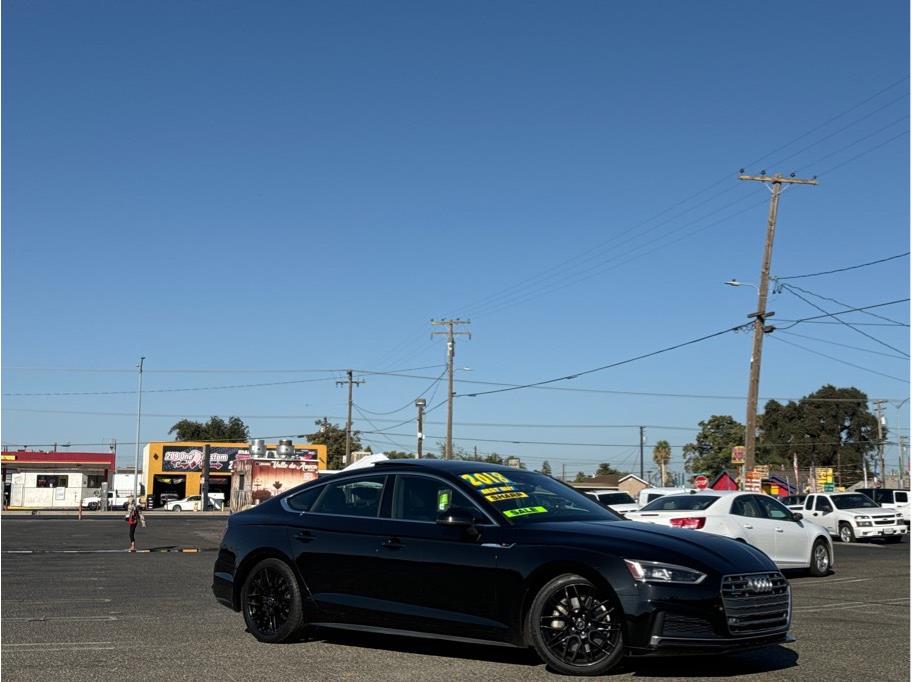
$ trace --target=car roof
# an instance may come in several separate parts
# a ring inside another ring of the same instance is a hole
[[[461,460],[415,459],[393,459],[376,462],[373,466],[382,469],[394,467],[402,467],[408,469],[423,469],[433,471],[455,473],[496,471],[501,472],[517,472],[518,468],[482,462]],[[528,471],[525,473],[537,473]],[[365,469],[360,470],[363,474]]]

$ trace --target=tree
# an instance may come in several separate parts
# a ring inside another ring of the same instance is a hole
[[[672,453],[670,444],[665,440],[659,440],[656,444],[653,451],[653,461],[659,466],[661,486],[667,485],[667,476],[666,467],[670,462]]]
[[[574,480],[575,483],[584,482],[590,479],[592,477],[582,472],[578,472]]]
[[[388,450],[383,453],[390,459],[410,459],[415,458],[415,454],[402,451],[392,450]]]
[[[694,473],[701,473],[711,476],[715,476],[731,464],[731,447],[744,444],[744,426],[730,416],[724,415],[713,415],[708,420],[699,422],[700,430],[694,443],[689,444],[684,446],[684,453],[687,471]]]
[[[204,424],[200,422],[184,419],[174,424],[168,432],[170,434],[174,433],[177,441],[209,441],[232,442],[245,442],[249,440],[249,429],[239,417],[233,416],[226,421],[219,417],[213,415],[208,422]]]
[[[552,468],[549,462],[546,460],[544,460],[540,472],[543,474],[550,476],[552,475]]]
[[[840,473],[852,477],[861,475],[863,459],[878,448],[877,417],[868,410],[868,396],[857,388],[837,388],[831,385],[826,385],[796,402],[790,401],[784,405],[774,400],[768,401],[758,423],[761,431],[757,454],[758,462],[791,467],[795,453],[800,467],[805,468],[812,466],[841,467]]]
[[[317,444],[323,444],[327,446],[327,468],[331,470],[342,469],[346,446],[346,429],[330,423],[324,419],[315,422],[319,430],[307,436],[310,443]],[[351,440],[351,451],[361,450],[362,446],[359,437],[359,432],[353,430]]]
[[[600,463],[596,471],[595,476],[604,476],[617,474],[618,476],[622,473],[611,465],[607,463]]]

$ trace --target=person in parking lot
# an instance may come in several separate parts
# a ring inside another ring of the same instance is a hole
[[[131,497],[125,518],[129,525],[130,531],[130,546],[129,551],[135,552],[135,536],[136,526],[140,524],[145,528],[145,521],[141,506],[135,498]]]

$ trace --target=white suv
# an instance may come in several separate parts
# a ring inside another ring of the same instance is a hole
[[[895,510],[882,508],[867,496],[857,493],[839,493],[809,494],[802,505],[789,505],[790,509],[802,512],[806,518],[826,528],[832,536],[837,537],[844,542],[853,542],[857,540],[879,537],[889,542],[901,542],[904,535],[908,533],[908,528],[903,522],[901,514],[897,514]]]
[[[856,491],[866,495],[884,508],[892,509],[901,514],[906,525],[910,525],[910,520],[912,520],[912,510],[910,510],[910,492],[907,490],[888,488],[863,488]]]

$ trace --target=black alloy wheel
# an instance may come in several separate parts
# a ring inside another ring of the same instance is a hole
[[[527,634],[539,656],[557,672],[576,675],[602,675],[618,663],[624,655],[621,609],[610,596],[602,593],[589,581],[579,575],[565,574],[555,578],[542,587],[533,601],[527,620]]]
[[[831,563],[831,559],[829,547],[825,540],[821,539],[817,539],[813,545],[811,556],[811,560],[808,573],[812,576],[819,577],[828,575]]]
[[[303,609],[301,591],[296,577],[289,565],[279,559],[271,558],[260,562],[251,570],[244,584],[241,595],[241,606],[248,630],[260,641],[274,643],[290,641],[298,636],[303,626]]]

